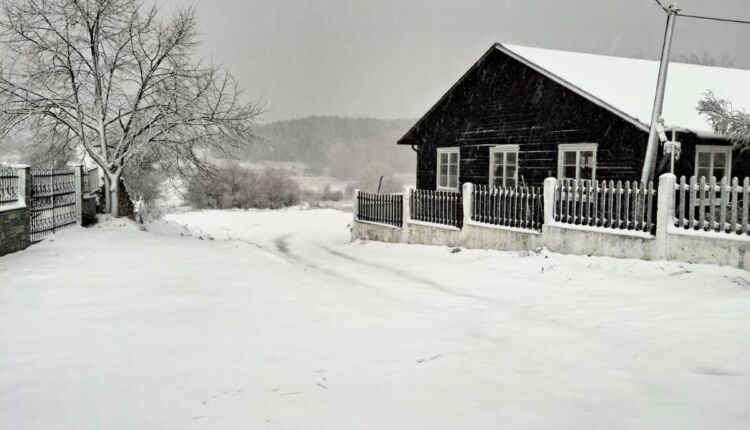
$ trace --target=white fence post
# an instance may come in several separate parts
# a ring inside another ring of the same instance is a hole
[[[411,195],[414,189],[414,186],[404,186],[402,191],[403,195],[402,217],[401,238],[402,243],[409,243],[409,222],[411,219],[411,215],[410,211],[411,207]]]
[[[474,187],[472,183],[468,182],[463,185],[462,203],[463,207],[463,222],[464,224],[470,221],[472,212],[473,194]]]
[[[657,200],[656,229],[656,259],[667,259],[668,235],[668,230],[674,223],[674,199],[676,180],[676,176],[670,173],[667,173],[660,176],[659,180]]]
[[[544,224],[548,225],[554,222],[554,210],[555,190],[557,186],[557,179],[553,177],[545,178],[544,185],[543,203],[544,207]]]

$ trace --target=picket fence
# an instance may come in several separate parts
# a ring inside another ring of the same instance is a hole
[[[623,181],[580,181],[568,179],[562,179],[557,182],[557,187],[555,191],[554,214],[554,220],[561,223],[624,230],[641,231],[654,234],[655,229],[655,213],[654,199],[656,192],[652,181],[645,183]]]
[[[538,187],[496,187],[483,185],[473,186],[472,197],[471,220],[479,223],[512,227],[541,231],[544,220],[543,205],[543,190]]]
[[[744,178],[741,185],[738,177],[731,178],[731,182],[725,176],[719,183],[712,177],[708,182],[704,176],[699,179],[691,176],[689,184],[683,175],[676,186],[675,215],[675,225],[686,230],[698,230],[745,235],[750,235],[750,222],[749,218],[750,202],[750,178]]]

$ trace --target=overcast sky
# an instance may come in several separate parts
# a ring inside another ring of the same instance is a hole
[[[387,118],[418,118],[496,41],[531,46],[624,56],[658,57],[664,32],[665,15],[652,0],[419,0],[192,0],[199,16],[202,42],[201,54],[223,63],[236,75],[248,97],[265,100],[267,110],[263,122],[314,115],[330,115]],[[750,68],[750,25],[743,25],[678,18],[673,49],[675,54],[730,55],[736,67]],[[719,16],[750,20],[750,0],[683,0],[678,3],[685,13]],[[157,0],[164,13],[192,3],[184,0]]]

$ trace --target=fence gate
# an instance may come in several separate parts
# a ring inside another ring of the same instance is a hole
[[[33,171],[31,175],[31,242],[35,243],[40,241],[60,230],[76,224],[76,198],[75,175],[73,171],[63,170],[55,170],[51,171]]]

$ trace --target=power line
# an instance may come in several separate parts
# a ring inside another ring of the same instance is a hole
[[[744,24],[750,24],[750,21],[732,19],[715,17],[702,16],[686,14],[677,13],[678,16],[697,19],[711,20],[718,21],[735,23]]]

